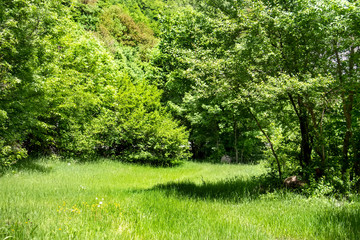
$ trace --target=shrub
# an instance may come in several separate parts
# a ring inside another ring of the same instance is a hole
[[[105,155],[113,156],[119,159],[126,161],[148,163],[158,165],[171,165],[182,159],[188,158],[188,134],[183,127],[179,127],[178,123],[173,120],[170,114],[166,113],[160,104],[160,92],[155,87],[144,84],[134,85],[130,81],[125,79],[125,85],[117,91],[114,90],[109,92],[107,103],[103,108],[98,117],[93,119],[91,123],[86,126],[85,134],[88,139],[92,139],[93,148]]]
[[[13,164],[14,164],[18,161],[27,157],[27,153],[26,149],[22,148],[19,144],[15,143],[11,145],[6,145],[4,141],[0,139],[0,170],[1,170],[8,167]]]

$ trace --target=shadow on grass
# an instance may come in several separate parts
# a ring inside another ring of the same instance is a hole
[[[158,190],[165,191],[169,195],[176,195],[181,197],[185,197],[198,199],[230,201],[233,202],[238,202],[257,199],[260,195],[268,191],[270,187],[265,185],[262,178],[255,178],[247,179],[241,178],[235,177],[237,178],[228,179],[216,182],[205,182],[198,184],[188,181],[167,183],[158,185],[150,190]]]
[[[326,236],[326,239],[360,239],[360,209],[356,206],[349,206],[332,209],[323,213],[319,214],[318,219],[318,229],[323,232],[322,234]]]
[[[250,158],[252,159],[237,162],[233,161],[230,163],[223,163],[219,160],[221,159],[211,159],[207,158],[203,159],[197,159],[199,158],[195,159],[190,160],[190,161],[198,163],[205,163],[217,165],[236,165],[241,164],[252,165],[256,165],[260,163],[260,161],[264,158],[258,158],[258,160],[254,160],[254,158]]]
[[[23,161],[20,161],[16,163],[10,167],[6,169],[3,169],[0,173],[0,177],[2,177],[7,172],[30,172],[45,173],[49,173],[52,171],[52,167],[48,167],[44,166],[39,163],[38,159],[34,158],[30,158]]]

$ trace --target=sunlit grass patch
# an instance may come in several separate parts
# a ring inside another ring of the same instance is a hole
[[[41,159],[30,164],[38,165],[37,170],[26,168],[13,169],[0,178],[0,238],[33,239],[356,239],[360,232],[360,201],[356,197],[352,202],[317,198],[307,198],[301,195],[281,190],[268,192],[257,177],[265,172],[263,165],[221,165],[189,162],[175,168],[155,168],[147,166],[133,165],[109,161],[105,159],[93,162],[80,163],[75,160]],[[38,170],[45,168],[49,171]]]

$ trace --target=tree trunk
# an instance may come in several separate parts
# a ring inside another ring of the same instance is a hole
[[[299,119],[301,134],[302,138],[301,143],[301,156],[305,166],[309,166],[311,162],[311,155],[312,149],[310,143],[310,138],[309,125],[308,116],[305,108],[303,105],[302,99],[299,95],[298,98],[298,102],[300,111],[299,114]]]
[[[300,159],[300,166],[303,168],[308,166],[311,162],[311,154],[312,150],[310,142],[310,137],[309,126],[308,117],[305,106],[304,105],[301,96],[297,96],[297,100],[298,108],[297,106],[292,95],[293,94],[288,93],[289,98],[299,120],[300,129],[301,135],[301,143],[300,148],[301,146],[300,156],[299,161]]]
[[[354,143],[354,152],[355,152],[353,168],[353,174],[351,180],[355,179],[355,178],[360,176],[360,151],[358,145],[360,143]],[[360,179],[357,183],[357,187],[359,187],[360,183]],[[359,189],[360,191],[360,188]]]
[[[235,162],[238,163],[239,163],[239,158],[238,145],[237,147],[238,143],[237,127],[236,119],[235,121],[235,115],[233,121],[234,123],[234,127],[233,125],[234,133],[234,144],[235,158]]]
[[[348,96],[346,99],[343,95],[343,107],[344,115],[346,123],[346,132],[344,137],[343,146],[343,154],[344,162],[342,172],[345,173],[345,172],[349,167],[350,166],[348,153],[349,151],[350,145],[350,141],[352,137],[352,126],[351,111],[352,113],[354,95],[353,91],[350,91]]]
[[[249,106],[248,109],[248,110],[251,115],[255,121],[261,132],[263,133],[267,140],[270,146],[272,152],[277,164],[279,176],[280,180],[282,180],[282,174],[280,162],[276,153],[273,147],[272,141],[271,141],[269,137],[263,129],[260,124],[256,117],[251,110]]]
[[[299,119],[300,121],[300,125],[302,138],[301,143],[301,158],[305,166],[309,166],[311,161],[311,154],[312,148],[311,150],[310,143],[309,134],[308,125],[306,117],[303,117]]]
[[[308,112],[310,113],[313,125],[316,141],[314,145],[315,147],[315,152],[317,153],[321,160],[321,168],[323,172],[325,170],[326,162],[326,158],[323,132],[323,121],[325,113],[325,108],[322,109],[322,112],[319,123],[318,125],[314,110],[311,106],[307,106]]]
[[[353,106],[354,96],[354,91],[348,91],[348,92],[344,89],[341,94],[343,105],[343,112],[346,124],[346,130],[343,143],[343,156],[342,173],[344,174],[350,166],[349,158],[348,153],[349,153],[350,143],[352,136],[352,121],[351,114]],[[337,47],[337,43],[334,41],[334,46],[337,64],[337,71],[340,83],[340,84],[345,85],[343,74],[343,69],[341,60],[339,52]],[[352,75],[354,67],[354,49],[352,46],[350,50],[349,63],[349,74]]]
[[[241,152],[241,157],[240,158],[242,163],[244,163],[244,147],[243,145]]]

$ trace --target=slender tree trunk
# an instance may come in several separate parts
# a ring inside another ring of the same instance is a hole
[[[358,148],[356,143],[353,143],[354,155],[353,172],[354,176],[360,176],[360,158]],[[354,56],[358,53],[359,49],[358,47],[356,51],[354,46],[352,46],[350,52],[349,63],[350,75],[353,76],[355,68],[354,65]],[[350,116],[348,116],[351,124],[347,123],[347,130],[350,130],[350,132],[352,128],[351,117],[351,111],[353,107],[353,105],[355,93],[354,91],[350,91],[349,100],[349,106],[348,108]],[[351,142],[350,144],[352,137],[352,132],[351,132],[349,138],[348,143],[350,146]],[[359,181],[358,185],[360,183]]]
[[[220,130],[218,122],[216,122],[215,125],[216,126],[212,129],[215,129],[216,133],[216,156],[218,156],[220,152],[220,140],[221,142],[220,135]]]
[[[325,108],[323,108],[319,124],[317,122],[313,107],[307,106],[308,112],[310,113],[314,129],[315,137],[316,137],[315,148],[316,153],[317,153],[321,160],[321,168],[323,172],[325,167],[326,165],[326,158],[324,141],[323,136],[323,121],[325,113]]]
[[[260,124],[258,120],[251,110],[249,106],[248,109],[248,110],[251,115],[255,121],[260,130],[264,135],[266,138],[270,146],[272,152],[277,164],[279,176],[280,180],[282,180],[282,176],[281,165],[277,155],[275,151],[271,140],[264,130],[263,129]]]
[[[308,117],[305,106],[304,105],[301,97],[299,96],[298,95],[297,100],[298,108],[292,95],[292,94],[288,93],[288,95],[294,109],[299,120],[300,129],[301,135],[301,141],[300,164],[302,168],[303,168],[307,166],[311,163],[311,155],[312,149],[310,143],[310,137],[309,126]]]
[[[239,163],[239,159],[238,144],[238,140],[237,125],[235,117],[235,115],[233,119],[234,125],[233,127],[234,131],[234,144],[235,158],[235,162],[238,163]]]
[[[325,113],[325,109],[324,107],[322,114],[320,124],[320,134],[322,138],[321,139],[322,143],[321,144],[321,148],[323,160],[323,164],[324,166],[326,165],[326,161],[325,146],[324,141],[323,126],[323,122]]]
[[[346,99],[343,95],[343,108],[346,124],[346,132],[344,137],[343,146],[343,156],[344,160],[343,169],[343,174],[348,169],[350,165],[349,160],[349,156],[348,156],[350,145],[350,141],[352,137],[353,133],[352,132],[352,122],[351,111],[352,113],[354,94],[351,90],[347,98]]]
[[[354,147],[354,158],[355,160],[353,166],[353,170],[352,181],[355,177],[359,177],[360,175],[360,151],[358,145],[360,143],[355,143],[353,149]],[[360,185],[360,179],[357,183],[358,188]],[[359,189],[360,191],[360,188]]]
[[[241,157],[240,157],[242,164],[244,161],[244,157],[243,159],[244,151],[244,145],[241,150]]]
[[[302,138],[301,143],[301,156],[303,163],[304,161],[305,166],[309,166],[311,162],[311,155],[312,149],[310,143],[310,138],[309,129],[308,118],[306,112],[302,112],[300,115],[299,119],[301,134]]]
[[[349,154],[350,143],[352,136],[352,119],[351,114],[353,106],[354,96],[354,91],[348,91],[348,92],[344,89],[341,94],[343,105],[343,112],[346,124],[346,130],[343,142],[343,148],[342,150],[343,154],[343,158],[342,173],[344,174],[350,166],[348,152]],[[343,74],[343,69],[339,52],[337,47],[337,43],[334,41],[334,47],[336,56],[337,66],[337,71],[340,83],[343,85],[345,84]],[[353,57],[354,53],[354,49],[352,46],[350,50],[349,63],[349,72],[351,76],[354,66]]]

